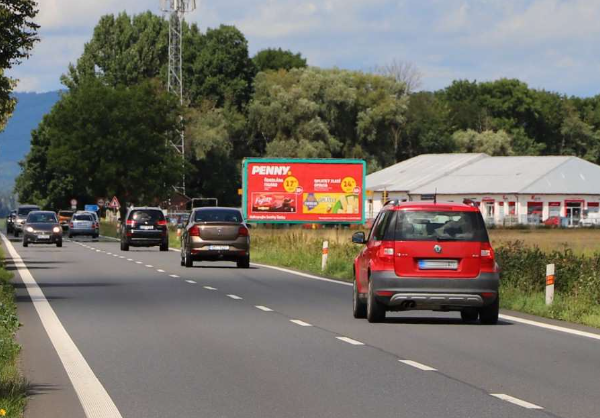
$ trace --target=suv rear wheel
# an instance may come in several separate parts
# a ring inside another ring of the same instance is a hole
[[[359,297],[356,279],[355,278],[353,285],[353,317],[359,319],[363,319],[367,317],[367,304],[360,299]]]
[[[489,305],[483,307],[479,309],[479,313],[480,319],[481,324],[490,325],[497,324],[499,315],[499,294],[493,303]]]
[[[478,319],[479,315],[479,313],[477,309],[471,308],[466,308],[461,311],[461,317],[463,322],[474,322]]]
[[[369,285],[367,305],[367,318],[368,322],[372,323],[376,323],[384,321],[386,316],[385,306],[376,300],[372,283],[373,282],[369,281]]]
[[[169,249],[168,241],[163,241],[163,243],[161,243],[160,247],[160,251],[168,251]]]
[[[123,251],[129,251],[129,246],[125,241],[121,241],[120,245],[120,249]]]

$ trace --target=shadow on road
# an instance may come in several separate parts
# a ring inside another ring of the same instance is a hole
[[[73,282],[67,283],[63,282],[51,283],[37,282],[38,286],[41,288],[76,288],[80,287],[82,288],[93,287],[105,287],[120,286],[119,283],[100,282],[96,282],[74,283]],[[26,285],[22,283],[13,283],[13,286],[17,289],[25,289]]]
[[[475,326],[482,325],[478,322],[464,322],[459,318],[450,318],[428,317],[390,317],[392,318],[387,318],[383,324],[394,325],[402,324],[405,325],[448,325],[471,326]],[[498,321],[497,325],[513,325],[512,323],[503,321]]]

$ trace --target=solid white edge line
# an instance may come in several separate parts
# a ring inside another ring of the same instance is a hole
[[[515,322],[530,325],[546,329],[565,333],[593,339],[600,340],[600,334],[594,334],[594,333],[577,330],[559,326],[548,324],[540,322],[517,317],[502,314],[498,317],[508,321]]]
[[[260,310],[266,312],[273,312],[273,310],[265,306],[257,305],[255,307]]]
[[[300,326],[305,327],[312,327],[312,325],[303,321],[295,319],[293,320],[291,320],[289,321]]]
[[[504,394],[489,394],[492,396],[497,398],[508,402],[522,407],[528,409],[533,409],[540,410],[544,409],[544,408],[538,405],[530,403],[520,399]]]
[[[197,282],[192,280],[186,280],[184,281],[190,284],[197,284]]]
[[[361,342],[347,337],[336,337],[336,339],[347,343],[353,345],[358,346],[362,346],[365,344]]]
[[[235,300],[242,300],[243,298],[239,296],[232,294],[228,294],[227,297],[228,297]]]
[[[437,369],[431,367],[415,361],[409,360],[400,360],[398,361],[402,363],[424,371],[437,371]]]
[[[87,417],[100,418],[122,418],[121,414],[100,381],[98,379],[55,313],[43,292],[14,248],[11,243],[4,235],[0,235],[24,284],[46,332],[58,355],[78,397]]]
[[[499,314],[499,318],[505,320],[541,328],[565,333],[593,339],[600,340],[600,334],[577,330],[565,327],[558,326],[545,323],[512,316],[503,314]],[[347,286],[353,286],[352,283],[325,278],[284,268],[262,264],[252,263],[253,266],[281,271],[290,274],[315,280],[322,281]]]
[[[216,291],[217,289],[213,287],[207,286],[203,286],[204,289],[212,291]]]

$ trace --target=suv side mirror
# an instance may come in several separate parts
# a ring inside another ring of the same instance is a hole
[[[366,243],[366,239],[365,234],[364,232],[355,232],[352,236],[352,242],[356,244],[364,244]]]

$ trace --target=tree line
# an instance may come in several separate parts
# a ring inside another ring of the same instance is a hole
[[[523,81],[505,79],[489,82],[459,80],[437,92],[415,92],[418,82],[410,65],[387,65],[370,72],[309,67],[300,53],[271,48],[249,56],[247,39],[236,27],[224,25],[202,33],[196,25],[183,24],[184,57],[183,62],[185,101],[183,106],[166,89],[168,54],[168,21],[149,12],[138,15],[108,15],[101,18],[77,63],[70,65],[62,79],[68,90],[32,134],[31,152],[22,163],[23,171],[15,185],[21,201],[32,201],[56,208],[65,206],[73,196],[82,202],[113,194],[132,204],[153,204],[168,198],[185,170],[189,196],[217,197],[222,204],[239,205],[241,159],[252,156],[319,158],[364,158],[371,172],[422,153],[485,152],[494,155],[576,155],[598,163],[600,158],[600,96],[582,99],[529,88]],[[184,167],[170,147],[169,139],[184,128],[188,155]]]

